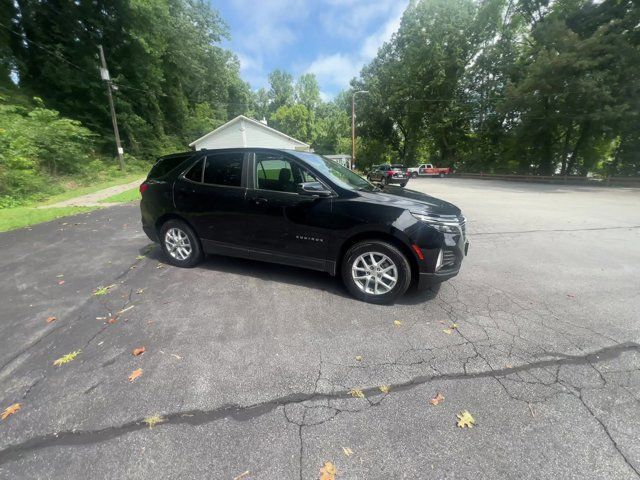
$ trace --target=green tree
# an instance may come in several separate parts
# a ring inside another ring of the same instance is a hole
[[[308,127],[310,113],[304,105],[299,104],[280,106],[269,119],[274,128],[290,136],[307,143],[311,143],[311,133]]]
[[[294,102],[294,94],[293,77],[288,73],[281,70],[275,70],[269,74],[269,81],[270,85],[269,96],[270,101],[269,106],[271,112],[276,112],[281,106],[291,106]]]

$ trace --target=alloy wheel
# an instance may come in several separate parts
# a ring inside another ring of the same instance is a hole
[[[357,257],[352,266],[352,277],[355,284],[363,293],[374,295],[381,295],[389,292],[394,288],[398,280],[398,270],[396,265],[387,255],[377,252],[367,252]]]
[[[173,227],[166,232],[164,240],[167,251],[175,260],[183,261],[187,260],[192,254],[192,246],[188,236],[184,231],[177,227]]]

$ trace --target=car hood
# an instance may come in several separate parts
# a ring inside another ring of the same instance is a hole
[[[448,202],[432,196],[405,188],[388,185],[382,191],[376,192],[359,192],[361,197],[372,203],[393,206],[411,211],[417,213],[430,213],[440,215],[458,215],[462,212],[458,207]]]

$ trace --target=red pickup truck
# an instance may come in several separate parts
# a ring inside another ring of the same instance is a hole
[[[452,173],[452,169],[449,167],[443,168],[439,168],[435,167],[431,164],[422,164],[417,167],[412,167],[407,169],[412,178],[415,178],[419,176],[435,176],[444,177]]]

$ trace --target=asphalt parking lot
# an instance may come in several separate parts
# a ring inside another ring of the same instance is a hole
[[[113,207],[0,235],[0,411],[17,402],[23,408],[0,423],[0,478],[58,479],[117,478],[316,479],[325,461],[335,464],[338,479],[444,478],[629,479],[640,475],[640,191],[453,179],[416,179],[408,187],[449,200],[461,207],[468,219],[471,246],[461,274],[435,291],[411,292],[393,306],[375,306],[353,300],[337,280],[323,273],[213,256],[196,269],[179,269],[164,264],[160,253],[141,232],[137,204]],[[476,420],[475,428],[457,428],[455,415],[466,409]],[[75,350],[81,352],[66,364],[54,366],[53,361]],[[428,402],[440,392],[445,398],[436,406]],[[147,351],[136,358],[131,352],[142,345]],[[139,368],[143,372],[133,382],[127,377]],[[351,389],[361,390],[364,398],[350,396]]]

